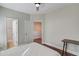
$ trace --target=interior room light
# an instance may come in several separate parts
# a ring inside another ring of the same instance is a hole
[[[40,3],[35,3],[35,6],[38,7],[40,6]]]
[[[36,10],[39,11],[39,9],[40,3],[34,3],[36,7]]]

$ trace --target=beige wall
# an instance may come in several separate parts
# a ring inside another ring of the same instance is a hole
[[[42,30],[41,26],[41,22],[34,22],[34,30],[37,32],[41,32],[41,28]]]

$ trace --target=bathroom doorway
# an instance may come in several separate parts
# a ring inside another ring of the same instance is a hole
[[[40,22],[34,22],[34,42],[41,43],[42,43],[42,23]]]
[[[13,18],[7,18],[6,21],[6,31],[7,41],[6,39],[7,43],[7,48],[11,48],[17,46],[18,44],[18,20]]]

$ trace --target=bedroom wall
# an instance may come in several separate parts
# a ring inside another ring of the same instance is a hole
[[[4,43],[6,39],[6,29],[5,29],[6,24],[5,25],[6,17],[11,17],[12,18],[18,19],[18,39],[19,39],[19,42],[18,42],[19,45],[28,43],[29,41],[28,40],[30,39],[28,37],[29,37],[29,30],[28,29],[29,29],[29,23],[30,23],[30,15],[29,14],[25,14],[26,13],[18,12],[18,11],[14,11],[7,8],[5,8],[0,6],[0,43],[2,46],[6,46],[6,43]],[[28,37],[27,37],[28,36]],[[27,37],[27,38],[26,37]]]
[[[79,41],[79,4],[70,4],[72,5],[65,6],[62,8],[58,9],[53,12],[50,13],[45,16],[45,29],[43,30],[45,30],[44,34],[44,38],[45,42],[46,43],[52,46],[54,46],[58,48],[62,49],[62,40],[65,39],[70,39]],[[79,46],[77,45],[70,44],[68,47],[68,52],[70,52],[76,55],[79,55]]]

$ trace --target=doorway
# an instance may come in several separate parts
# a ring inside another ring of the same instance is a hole
[[[40,22],[34,22],[34,42],[41,43],[42,43],[42,23]]]
[[[18,44],[18,20],[13,18],[7,18],[6,21],[6,30],[7,34],[6,32],[7,38],[7,48],[11,48],[17,46]]]

